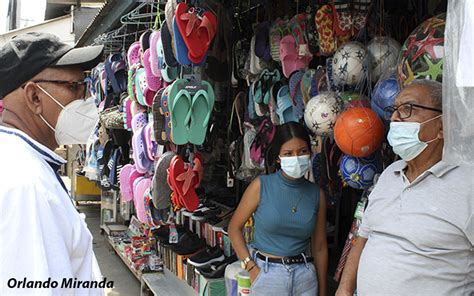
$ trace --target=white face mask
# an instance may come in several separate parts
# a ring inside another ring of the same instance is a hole
[[[435,117],[421,123],[415,122],[390,122],[390,129],[387,137],[390,145],[392,146],[394,152],[401,157],[404,161],[409,161],[415,158],[423,152],[427,148],[428,144],[439,139],[436,138],[426,142],[422,142],[419,138],[419,132],[422,124],[429,122],[442,116],[440,115]]]
[[[64,106],[50,94],[41,87],[42,86],[37,85],[43,92],[62,108],[55,127],[54,128],[46,121],[42,115],[39,115],[41,119],[45,122],[45,124],[55,132],[55,138],[58,145],[86,144],[88,140],[99,120],[99,116],[97,108],[92,97],[88,98],[85,100],[76,100]]]
[[[280,158],[282,171],[289,176],[293,178],[298,179],[304,176],[309,169],[310,161],[310,155],[303,155],[303,156],[281,157]]]

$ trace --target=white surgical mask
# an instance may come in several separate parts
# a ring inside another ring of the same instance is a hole
[[[436,141],[438,138],[425,142],[421,141],[419,138],[419,132],[422,124],[429,122],[442,116],[440,115],[421,123],[415,122],[390,122],[390,129],[387,137],[390,145],[392,146],[394,152],[401,157],[404,161],[409,161],[415,158],[419,155],[425,150],[429,143]]]
[[[75,100],[67,105],[64,106],[50,94],[41,87],[42,86],[37,85],[43,92],[62,108],[55,127],[54,128],[46,121],[41,114],[40,117],[50,129],[52,129],[55,133],[55,138],[58,145],[85,144],[88,140],[99,120],[98,110],[94,102],[94,98],[90,97],[85,100]]]
[[[309,169],[310,161],[310,155],[303,155],[303,156],[281,157],[280,158],[282,171],[289,176],[296,179],[303,177]]]

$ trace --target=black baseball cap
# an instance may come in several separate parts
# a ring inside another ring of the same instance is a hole
[[[19,35],[13,38],[0,49],[0,100],[8,94],[18,88],[23,84],[48,67],[70,66],[75,65],[81,66],[85,70],[89,70],[98,64],[102,58],[103,46],[91,46],[78,48],[74,48],[60,40],[57,36],[47,33],[32,32]]]

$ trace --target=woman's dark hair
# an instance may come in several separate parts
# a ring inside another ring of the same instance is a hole
[[[302,124],[295,122],[287,122],[287,123],[280,125],[276,127],[275,135],[270,146],[268,147],[266,155],[267,173],[270,173],[274,171],[279,168],[279,164],[276,161],[280,152],[282,146],[287,142],[295,138],[301,139],[307,143],[309,149],[311,149],[311,142],[310,137],[308,132]]]

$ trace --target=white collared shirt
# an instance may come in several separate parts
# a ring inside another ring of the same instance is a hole
[[[65,187],[56,171],[66,161],[49,149],[19,130],[0,126],[0,295],[24,294],[31,295],[103,295],[103,289],[61,288],[63,280],[98,281],[102,279],[92,245],[92,236],[84,220],[75,208]],[[54,289],[29,289],[9,288],[8,283],[13,284],[14,280],[23,281],[31,281],[58,281],[59,287]]]

